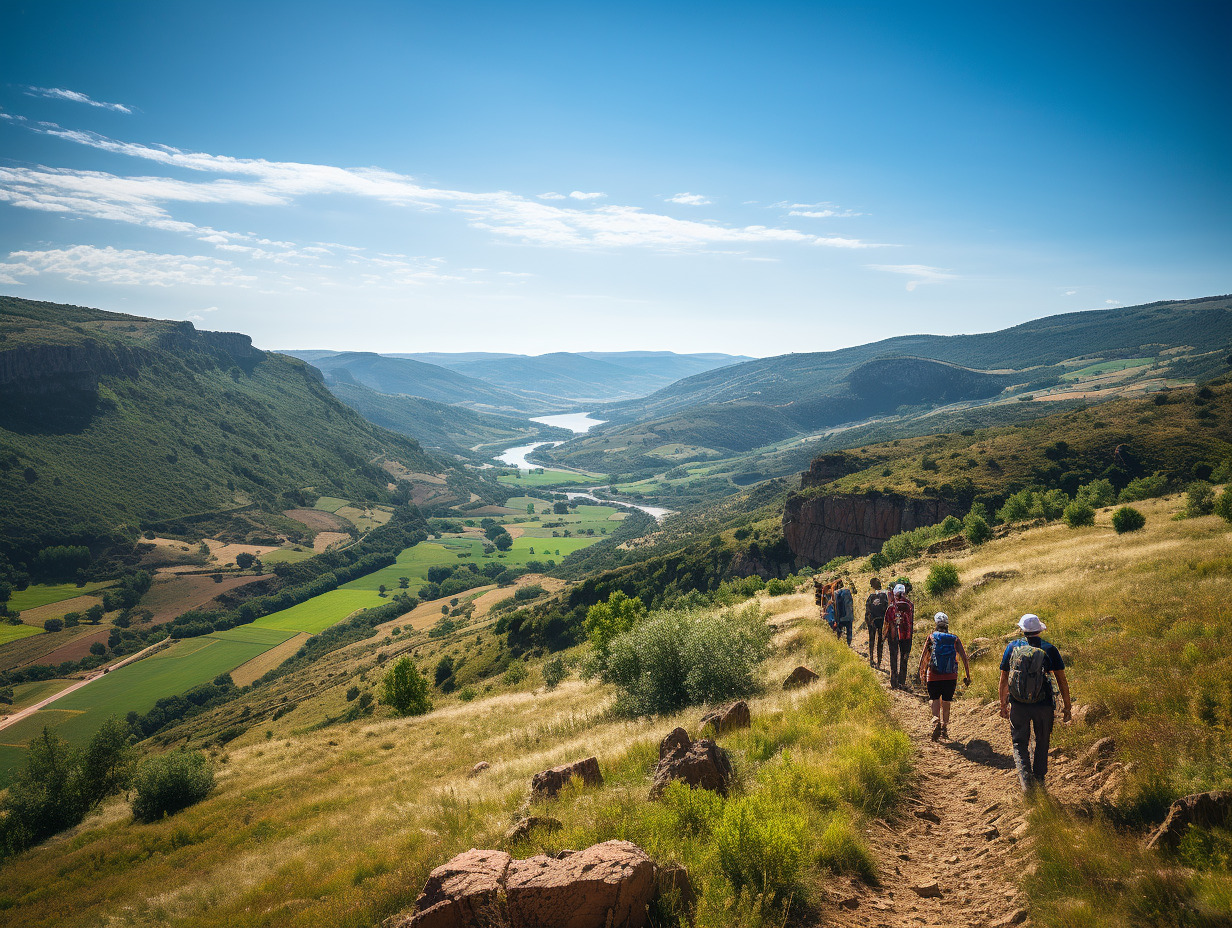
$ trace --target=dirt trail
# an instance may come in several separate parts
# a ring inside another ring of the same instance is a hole
[[[931,721],[926,702],[915,691],[890,691],[895,719],[909,736],[915,749],[915,789],[904,798],[900,815],[874,822],[868,836],[882,876],[881,886],[869,886],[857,880],[832,888],[833,909],[822,918],[826,925],[908,928],[919,926],[968,926],[989,928],[1026,924],[1025,901],[1018,896],[1015,875],[1031,857],[1025,839],[1026,807],[1017,786],[1009,743],[1008,724],[997,715],[997,705],[959,698],[953,705],[948,740],[930,741]],[[858,641],[864,630],[856,631],[857,650],[867,659],[866,642]],[[920,638],[909,665],[913,671],[918,666]],[[888,691],[888,675],[883,671],[877,674]],[[888,668],[888,653],[882,667]]]

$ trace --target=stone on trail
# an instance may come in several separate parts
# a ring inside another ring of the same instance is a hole
[[[937,814],[927,809],[916,809],[913,814],[918,818],[936,824],[940,824],[941,820]]]
[[[576,777],[586,786],[602,785],[603,779],[596,757],[592,756],[586,759],[555,767],[535,774],[532,780],[532,798],[554,798],[569,781]]]
[[[704,715],[700,722],[700,727],[703,732],[708,725],[713,725],[716,733],[720,735],[732,730],[751,726],[751,714],[747,702],[741,700],[724,707],[716,709]]]
[[[490,764],[485,761],[481,761],[472,768],[468,775],[469,777],[473,777],[477,776],[484,771],[490,768]]]
[[[981,836],[990,841],[996,839],[1001,834],[996,825],[990,825],[980,831]]]
[[[1114,739],[1110,737],[1099,738],[1083,755],[1083,761],[1089,764],[1094,764],[1099,760],[1110,755],[1116,751],[1116,743]]]
[[[664,739],[660,747],[660,760],[654,772],[654,779],[649,795],[650,800],[658,798],[671,781],[678,780],[693,788],[705,788],[726,796],[732,776],[732,768],[726,751],[709,738],[690,742],[686,733],[683,742],[676,736],[683,729],[676,729]]]
[[[530,816],[521,819],[505,833],[504,838],[505,843],[512,843],[527,838],[533,831],[538,830],[553,832],[558,830],[564,826],[560,821],[554,818],[545,816]]]
[[[785,689],[797,688],[805,686],[819,679],[819,675],[808,668],[801,665],[796,668],[787,678],[784,682],[783,687]]]
[[[1226,827],[1232,820],[1232,791],[1222,790],[1188,795],[1173,802],[1164,821],[1147,839],[1147,848],[1175,847],[1190,825],[1201,828]]]
[[[912,885],[912,890],[919,896],[923,898],[939,898],[943,895],[938,884],[935,880],[930,882]]]
[[[1027,912],[1023,909],[1019,909],[1007,915],[994,921],[990,924],[990,928],[1011,928],[1024,922],[1027,917]]]

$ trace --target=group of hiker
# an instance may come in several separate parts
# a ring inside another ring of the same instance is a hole
[[[1055,646],[1041,638],[1046,626],[1036,614],[1025,613],[1016,625],[1023,636],[1008,643],[1000,662],[999,703],[1001,717],[1009,721],[1014,760],[1022,789],[1027,793],[1043,788],[1047,772],[1049,743],[1055,719],[1057,689],[1063,700],[1062,718],[1067,723],[1071,718],[1071,700],[1063,659]],[[890,689],[908,689],[907,671],[915,632],[914,605],[909,597],[910,581],[903,577],[893,582],[890,591],[883,590],[880,578],[873,577],[865,604],[864,622],[868,633],[868,658],[871,667],[881,669],[884,643],[888,641]],[[918,668],[919,681],[926,687],[932,721],[931,740],[949,739],[950,710],[957,688],[961,660],[964,686],[971,685],[969,658],[960,638],[949,631],[950,619],[944,611],[933,616],[933,628],[923,642]],[[828,583],[815,582],[815,596],[823,618],[839,638],[851,646],[855,621],[854,591],[849,582],[841,577]]]

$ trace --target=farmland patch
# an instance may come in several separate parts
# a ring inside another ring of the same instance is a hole
[[[13,641],[44,633],[43,629],[30,625],[23,624],[19,625],[14,625],[4,624],[0,626],[0,646]]]
[[[337,514],[314,509],[288,509],[283,514],[287,517],[304,525],[314,531],[335,531],[344,530],[348,524],[346,518]]]
[[[112,585],[108,582],[92,582],[79,586],[73,583],[55,584],[50,585],[44,584],[32,585],[23,590],[12,591],[8,605],[11,610],[22,612],[37,607],[73,598]]]

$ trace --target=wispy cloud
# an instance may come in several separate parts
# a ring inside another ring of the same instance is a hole
[[[1120,305],[1121,301],[1113,299],[1105,299],[1105,305],[1111,306]]]
[[[1071,296],[1076,295],[1078,291],[1074,290],[1066,290],[1065,293],[1066,296]]]
[[[473,192],[426,186],[411,177],[378,168],[345,168],[318,164],[247,159],[115,140],[106,136],[8,117],[39,133],[168,168],[221,176],[202,181],[151,175],[122,176],[111,173],[39,166],[0,168],[0,199],[18,207],[131,223],[190,236],[228,252],[291,262],[315,258],[316,252],[295,245],[194,224],[173,214],[172,207],[179,203],[238,204],[248,206],[286,206],[305,196],[345,196],[424,210],[447,210],[463,217],[475,228],[526,244],[574,248],[637,247],[675,249],[733,245],[795,243],[838,248],[884,247],[854,238],[816,235],[795,229],[758,225],[740,226],[680,219],[630,206],[589,204],[605,194],[574,191],[567,198],[587,205],[565,206],[562,193],[527,197],[505,191]]]
[[[38,251],[19,251],[11,253],[6,261],[0,264],[0,282],[11,284],[21,283],[21,278],[51,274],[77,281],[168,287],[185,285],[210,286],[228,285],[246,287],[257,278],[244,273],[229,261],[210,257],[152,253],[145,251],[78,245],[67,248]]]
[[[126,114],[130,114],[134,111],[129,107],[122,104],[98,101],[81,92],[60,88],[43,88],[30,86],[25,89],[25,93],[30,96],[63,100],[85,104],[89,106]]]
[[[665,198],[666,202],[694,206],[708,205],[712,202],[703,195],[684,192]]]
[[[946,269],[915,264],[899,265],[891,265],[869,264],[867,268],[879,271],[913,277],[906,285],[907,291],[913,291],[921,284],[961,279],[961,275],[955,274]]]
[[[812,218],[816,219],[823,218],[849,218],[864,215],[860,213],[848,210],[828,209],[821,210],[793,210],[789,211],[788,215],[793,217]]]

